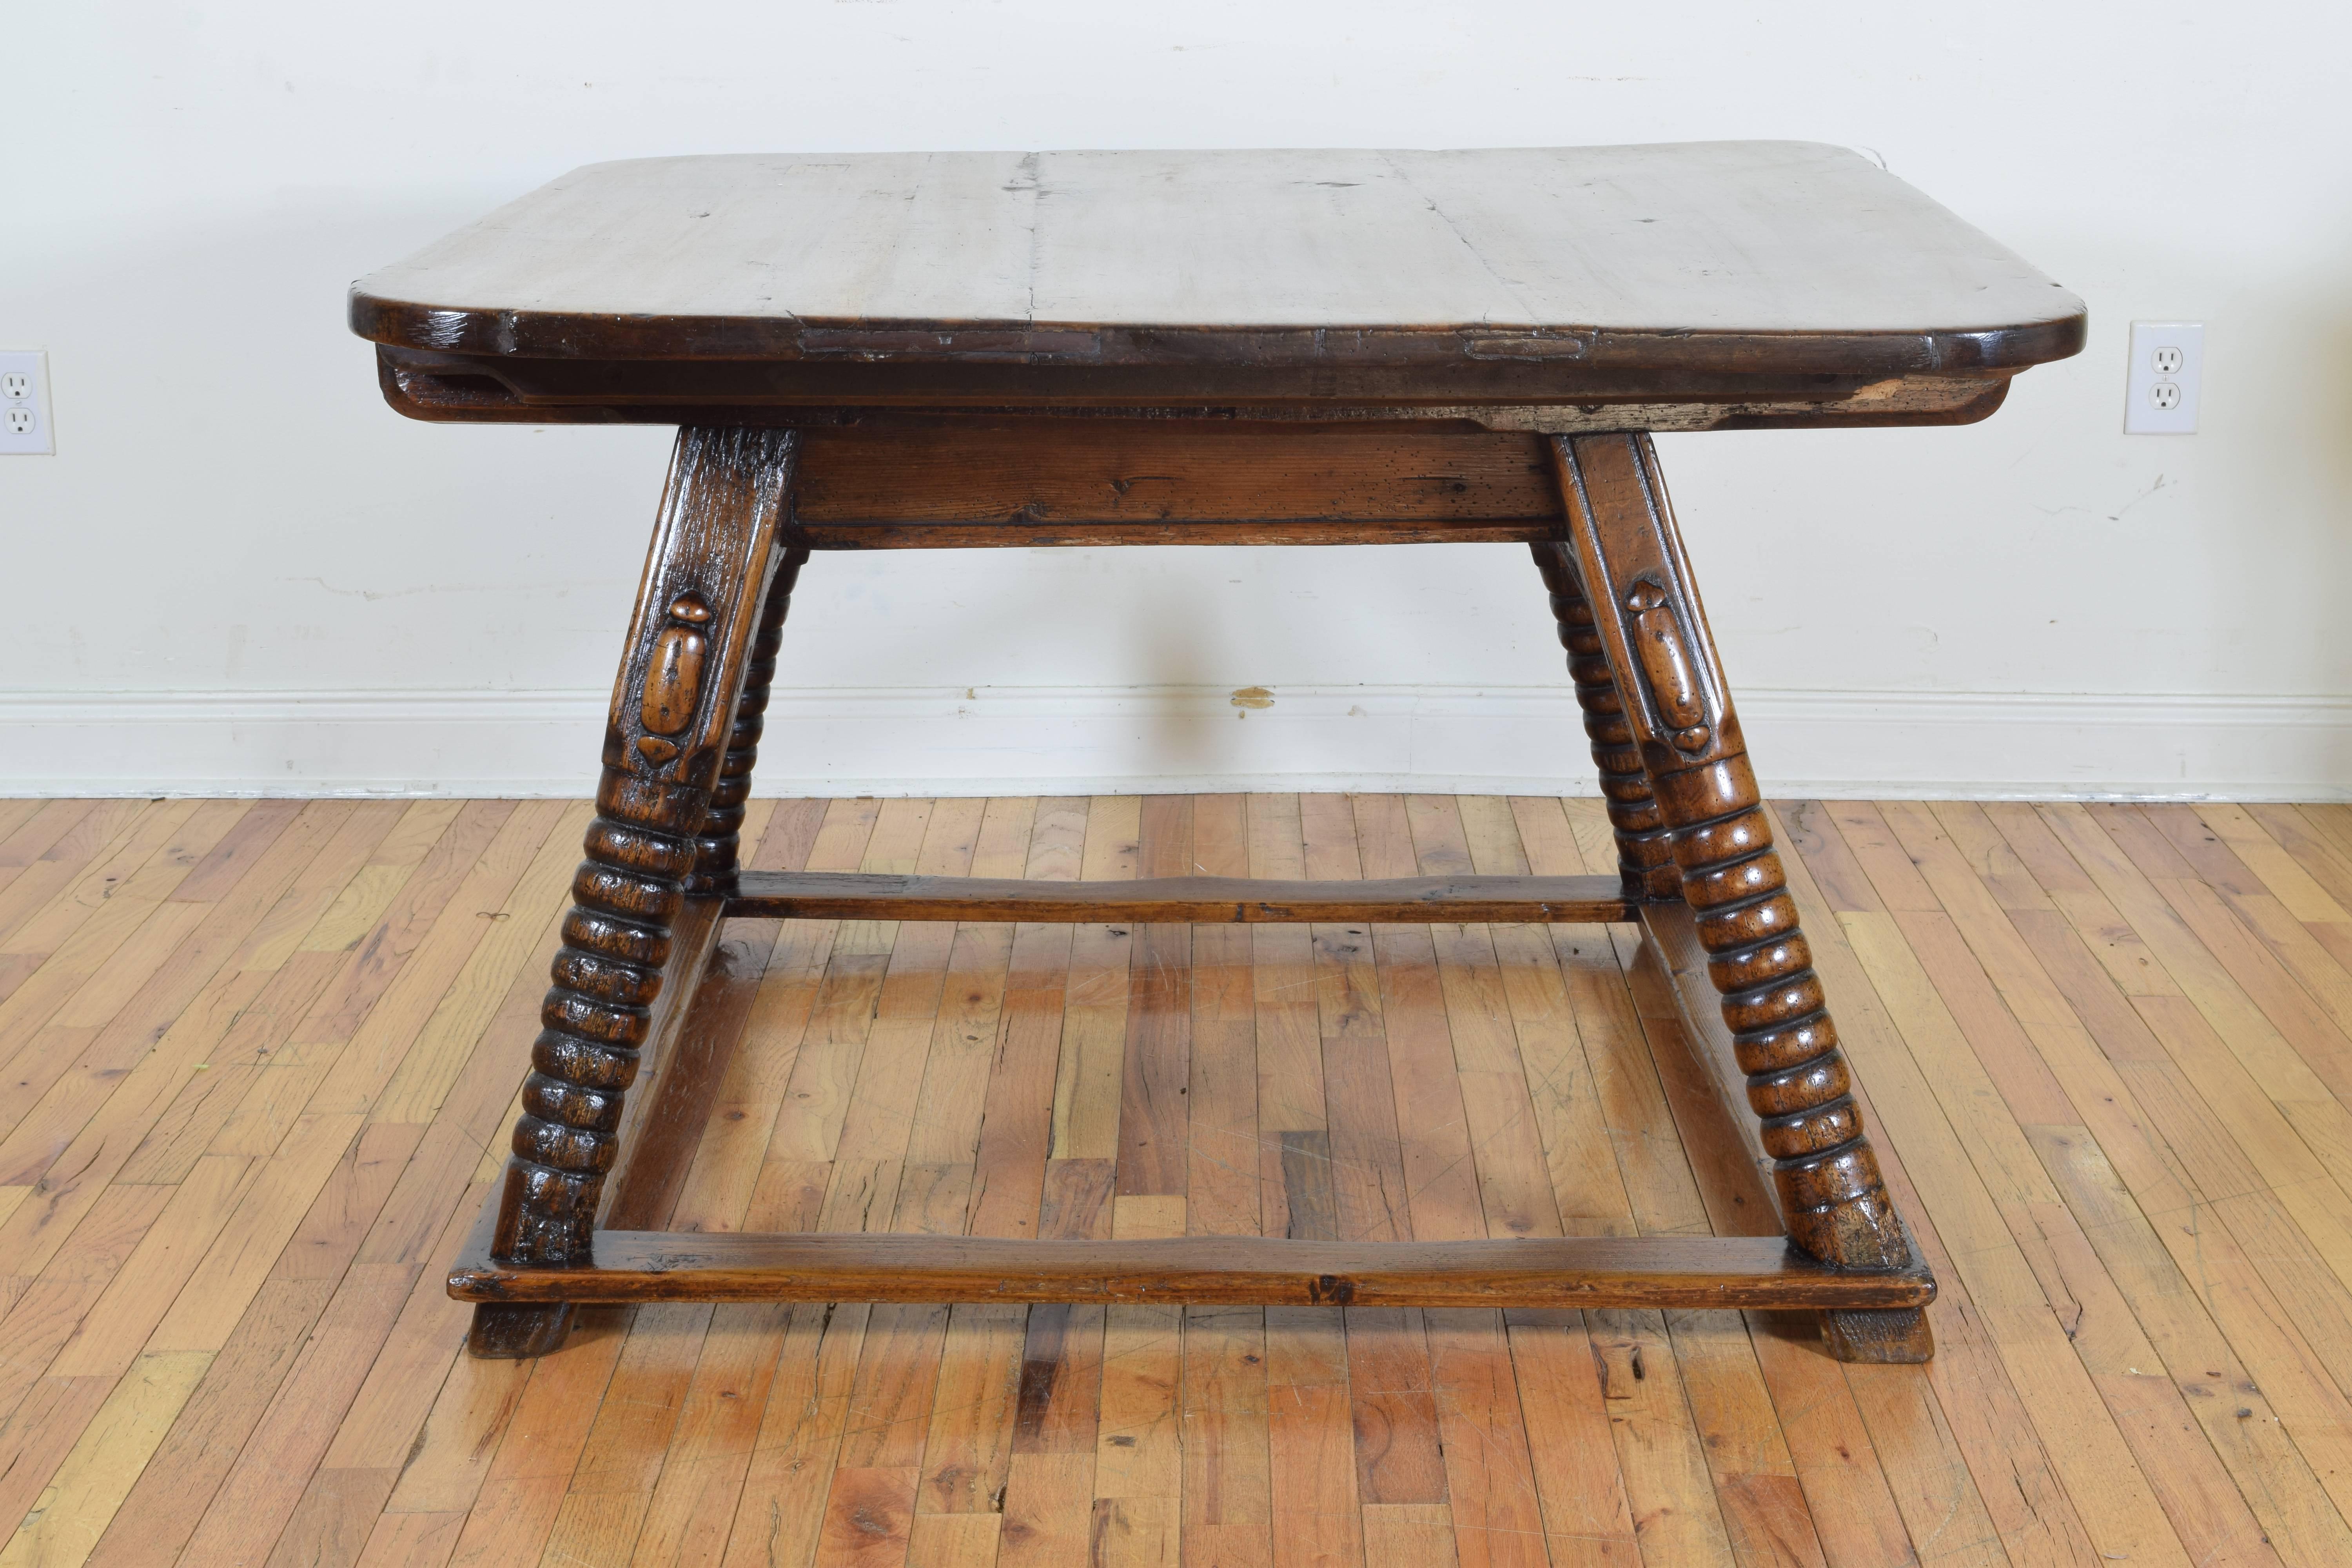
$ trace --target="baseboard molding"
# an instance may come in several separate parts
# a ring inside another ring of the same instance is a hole
[[[1239,693],[1192,688],[837,689],[778,696],[760,770],[761,795],[945,795],[1341,789],[1494,793],[1591,794],[1591,772],[1573,701],[1565,688],[1322,687]],[[2271,696],[1834,692],[1759,689],[1741,694],[1741,714],[1768,792],[1779,796],[2342,800],[2352,795],[2352,699]],[[581,795],[589,790],[606,695],[575,690],[478,692],[385,690],[0,695],[0,795]]]

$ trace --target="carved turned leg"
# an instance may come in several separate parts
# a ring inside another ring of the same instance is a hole
[[[728,897],[738,890],[740,840],[782,639],[782,631],[800,570],[809,558],[809,550],[796,546],[785,549],[776,568],[752,643],[727,747],[697,843],[696,863],[685,884],[689,896]]]
[[[1906,1268],[1913,1256],[1849,1092],[1849,1075],[1777,853],[1704,616],[1646,435],[1616,434],[1553,438],[1578,571],[1642,758],[1723,1010],[1774,1173],[1790,1243],[1810,1255],[1859,1270]],[[1928,1327],[1918,1310],[1824,1312],[1824,1342],[1842,1361],[1924,1362],[1933,1353]]]
[[[776,527],[793,469],[797,439],[791,431],[688,427],[680,432],[610,712],[596,807],[541,1016],[493,1241],[495,1259],[552,1268],[587,1261],[605,1179],[618,1154],[617,1127],[670,958],[671,928],[680,910],[735,721],[744,679],[777,563]],[[476,1355],[525,1357],[555,1349],[570,1322],[568,1304],[478,1304],[470,1343]]]
[[[1629,898],[1680,898],[1680,879],[1672,858],[1671,837],[1664,828],[1592,614],[1576,574],[1571,547],[1558,542],[1535,542],[1529,547],[1549,592],[1560,642],[1569,654],[1569,667],[1615,837],[1622,888]]]

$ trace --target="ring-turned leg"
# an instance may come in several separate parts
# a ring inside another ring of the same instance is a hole
[[[1853,1269],[1892,1270],[1912,1267],[1913,1253],[1863,1130],[1819,977],[1814,973],[1696,592],[1646,435],[1621,433],[1552,438],[1567,508],[1577,573],[1640,752],[1734,1046],[1766,1152],[1774,1158],[1777,1192],[1790,1242],[1807,1254]],[[1919,1310],[1824,1312],[1824,1337],[1831,1353],[1847,1361],[1920,1363],[1933,1354],[1928,1326]]]
[[[1594,616],[1577,576],[1570,546],[1558,541],[1532,542],[1529,548],[1548,589],[1561,644],[1569,655],[1569,668],[1615,839],[1622,889],[1629,898],[1680,898],[1680,877],[1672,858],[1670,834],[1664,827],[1637,743],[1606,658]]]
[[[810,557],[807,548],[793,545],[783,552],[770,585],[750,653],[724,758],[697,842],[696,863],[685,884],[688,896],[728,897],[737,892],[740,868],[740,840],[782,639],[782,631],[800,570]]]
[[[670,958],[671,938],[737,717],[741,689],[778,561],[777,523],[792,475],[797,438],[791,431],[685,427],[679,435],[610,711],[596,804],[541,1019],[492,1245],[495,1259],[552,1268],[588,1262],[604,1184],[618,1155],[617,1127]],[[569,1305],[478,1304],[469,1343],[476,1355],[538,1355],[560,1344],[571,1316]]]

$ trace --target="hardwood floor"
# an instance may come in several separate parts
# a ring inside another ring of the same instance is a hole
[[[2352,807],[1798,804],[1778,807],[1800,902],[1895,1189],[1941,1281],[1931,1367],[1841,1367],[1770,1314],[1105,1307],[674,1305],[593,1310],[564,1351],[538,1363],[469,1361],[440,1277],[498,1169],[587,807],[561,802],[0,801],[0,1476],[1,1565],[595,1563],[1046,1568],[1046,1564],[1573,1565],[2352,1563]],[[849,921],[731,924],[720,1019],[747,1030],[672,1226],[1064,1236],[1271,1233],[1365,1239],[1750,1229],[1756,1191],[1720,1136],[1654,962],[1608,927],[901,925]],[[752,867],[1055,879],[1186,874],[1328,879],[1607,869],[1597,801],[1279,796],[754,803]]]

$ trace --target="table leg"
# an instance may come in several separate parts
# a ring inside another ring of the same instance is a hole
[[[688,896],[729,897],[739,889],[740,841],[785,620],[797,578],[810,553],[806,548],[795,546],[785,549],[776,568],[751,646],[726,750],[701,829],[696,837],[697,857],[685,886]]]
[[[1576,574],[1571,548],[1559,541],[1531,542],[1529,548],[1549,591],[1561,644],[1569,654],[1569,667],[1615,837],[1622,884],[1628,898],[1681,898],[1680,878],[1672,858],[1671,835],[1665,830],[1591,611]]]
[[[720,773],[778,561],[777,525],[793,473],[797,440],[791,431],[685,427],[678,437],[610,710],[593,819],[542,1012],[490,1250],[497,1260],[554,1268],[588,1262],[605,1179],[619,1153],[617,1129],[658,996],[667,983],[691,986],[693,976],[671,976],[671,928],[680,913]],[[559,1345],[571,1318],[568,1303],[478,1305],[469,1346],[478,1356],[538,1355]]]
[[[1644,768],[1717,992],[1773,1173],[1789,1239],[1804,1253],[1850,1268],[1887,1271],[1910,1266],[1913,1254],[1850,1095],[1850,1078],[1772,839],[1714,646],[1645,434],[1556,437],[1551,443],[1567,506],[1575,567]],[[1824,1340],[1832,1356],[1856,1362],[1917,1363],[1932,1355],[1931,1333],[1918,1309],[1823,1312]]]

